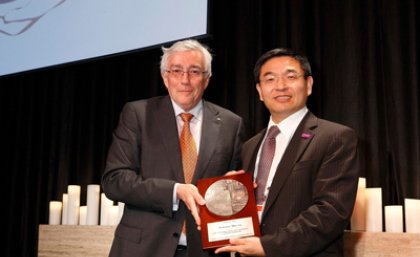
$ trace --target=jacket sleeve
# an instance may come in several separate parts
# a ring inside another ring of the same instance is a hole
[[[144,116],[140,107],[128,102],[124,107],[121,113],[119,122],[113,134],[112,142],[109,149],[106,164],[105,171],[102,177],[102,187],[107,197],[115,201],[120,201],[143,209],[161,213],[167,216],[172,216],[172,205],[174,181],[162,178],[149,178],[145,179],[142,173],[140,161],[140,153],[148,149],[142,149],[142,132],[141,124],[143,124],[140,120]]]

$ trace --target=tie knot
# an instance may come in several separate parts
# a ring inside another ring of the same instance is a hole
[[[189,113],[181,113],[180,115],[181,117],[184,122],[188,122],[192,119],[193,115]]]
[[[271,126],[269,129],[267,136],[267,138],[271,139],[276,137],[280,132],[279,128],[276,126]]]

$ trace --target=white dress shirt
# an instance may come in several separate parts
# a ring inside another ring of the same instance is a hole
[[[268,194],[275,174],[278,166],[288,145],[296,130],[298,126],[308,111],[307,106],[298,111],[288,117],[282,121],[278,124],[274,123],[271,116],[267,129],[268,128],[272,126],[278,126],[280,132],[276,138],[276,145],[274,157],[271,166],[266,186],[264,195],[266,196],[265,199],[267,199]],[[261,144],[257,157],[255,166],[254,179],[258,176],[258,167],[262,146],[264,144]],[[263,211],[263,205],[259,212],[259,217],[261,221],[261,215]],[[264,137],[263,143],[267,135],[268,129]]]
[[[187,112],[194,115],[190,122],[190,129],[196,146],[197,152],[197,156],[200,148],[201,136],[201,131],[203,120],[203,104],[201,100],[195,107]],[[171,99],[175,114],[178,131],[178,135],[180,138],[184,122],[180,116],[181,113],[185,113],[185,111],[180,107]],[[173,196],[173,211],[177,211],[179,207],[179,200],[176,195],[176,190],[178,186],[177,182],[174,187]],[[187,245],[186,236],[185,234],[181,233],[179,244],[182,245]]]

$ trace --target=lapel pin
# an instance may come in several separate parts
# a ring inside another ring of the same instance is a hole
[[[308,133],[302,133],[301,136],[301,138],[305,139],[309,139],[313,137],[315,135]]]

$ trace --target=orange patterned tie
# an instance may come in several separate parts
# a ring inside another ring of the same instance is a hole
[[[180,142],[182,157],[183,169],[184,173],[185,183],[191,183],[195,168],[197,159],[197,152],[195,142],[190,130],[190,121],[194,115],[187,113],[179,114],[184,122],[183,128],[181,133]]]
[[[185,182],[187,184],[191,183],[195,168],[197,159],[197,152],[194,140],[190,130],[190,121],[194,115],[187,113],[181,113],[180,116],[184,122],[183,128],[181,133],[180,142],[182,158],[183,167]],[[182,228],[182,232],[186,235],[186,228],[185,221]]]

